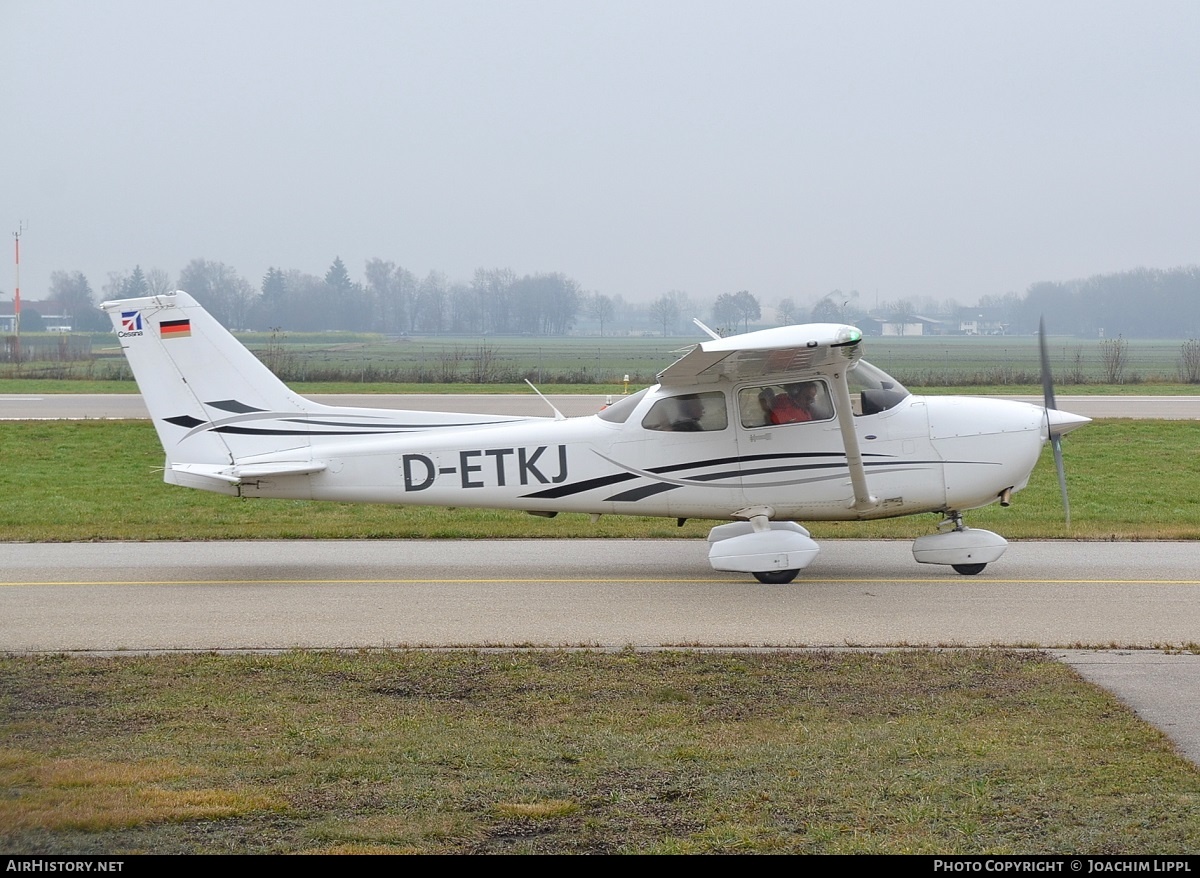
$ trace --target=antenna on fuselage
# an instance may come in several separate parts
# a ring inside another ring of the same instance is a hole
[[[709,335],[712,339],[722,339],[721,335],[707,326],[698,318],[693,318],[693,323]]]
[[[542,400],[550,407],[554,414],[555,420],[561,420],[566,419],[566,416],[561,413],[545,395],[540,392],[527,378],[525,381]]]

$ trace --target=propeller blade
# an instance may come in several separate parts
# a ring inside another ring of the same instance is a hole
[[[1070,511],[1061,444],[1061,436],[1055,434],[1051,428],[1049,410],[1057,410],[1055,397],[1043,316],[1039,325],[1039,342],[1042,380],[1044,396],[1044,406],[1046,413],[1047,434],[1051,441],[1065,516],[1065,527],[1070,530]]]
[[[1065,518],[1065,526],[1068,531],[1070,527],[1070,509],[1062,454],[1061,441],[1061,437],[1055,437],[1051,439],[1057,473],[1063,503]]]
[[[1041,375],[1046,409],[1056,409],[1052,372],[1049,361],[1048,346],[1046,340],[1044,317],[1042,317],[1039,326],[1039,342],[1041,366]]]

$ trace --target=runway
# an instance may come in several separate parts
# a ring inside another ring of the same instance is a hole
[[[946,567],[916,564],[908,541],[826,540],[816,561],[793,584],[765,586],[748,576],[711,571],[704,541],[686,540],[386,541],[5,544],[0,597],[0,651],[137,651],[496,646],[651,648],[700,645],[714,647],[1020,647],[1112,649],[1187,648],[1200,633],[1200,584],[1195,543],[1143,543],[1017,542],[981,575],[963,578]]]

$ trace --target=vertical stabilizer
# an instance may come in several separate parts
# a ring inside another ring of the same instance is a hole
[[[247,455],[309,445],[305,435],[286,436],[274,431],[257,433],[238,429],[238,420],[257,419],[267,414],[301,418],[318,406],[293,392],[184,291],[169,294],[106,302],[99,306],[109,314],[166,453],[169,471],[171,463],[227,464]]]

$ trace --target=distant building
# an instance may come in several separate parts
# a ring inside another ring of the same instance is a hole
[[[860,321],[860,327],[868,334],[881,336],[900,337],[915,337],[944,334],[944,321],[913,315],[904,322],[893,321],[883,317],[867,316]]]
[[[1006,319],[1010,309],[1003,307],[961,307],[958,313],[958,332],[967,335],[1007,335],[1010,325]]]
[[[74,329],[72,316],[57,313],[58,303],[45,300],[22,300],[21,305],[23,319],[30,311],[40,318],[39,331],[58,332],[72,332]],[[12,302],[8,302],[0,306],[0,333],[10,334],[16,332],[16,318]]]

